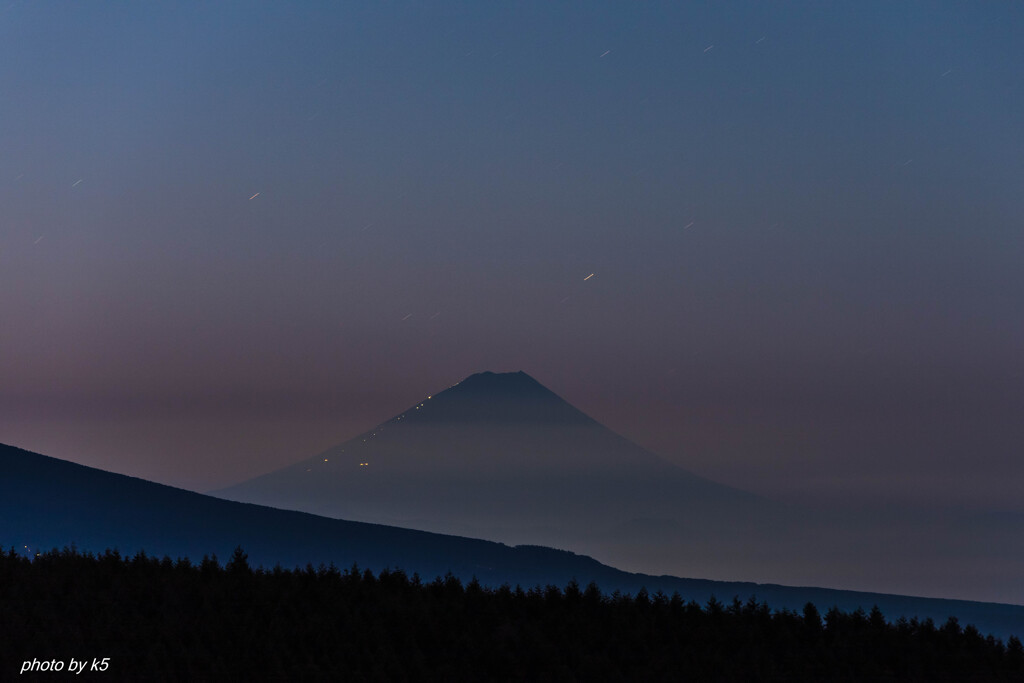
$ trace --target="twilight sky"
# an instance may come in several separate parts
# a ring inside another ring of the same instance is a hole
[[[0,12],[0,441],[81,463],[204,491],[316,454],[478,370],[523,370],[607,426],[698,474],[766,494],[804,499],[907,501],[1024,510],[1024,266],[1024,5],[1006,2],[549,2],[194,2],[156,3],[4,2]]]

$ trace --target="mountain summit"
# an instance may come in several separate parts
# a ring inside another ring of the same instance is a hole
[[[436,395],[428,396],[426,400],[400,416],[404,419],[416,422],[518,422],[584,424],[592,420],[524,372],[493,373],[488,371],[474,374]]]

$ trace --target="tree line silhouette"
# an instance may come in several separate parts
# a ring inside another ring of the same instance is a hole
[[[952,618],[939,627],[929,619],[888,621],[878,609],[844,612],[832,607],[823,614],[809,602],[801,612],[774,610],[754,598],[724,602],[712,598],[704,605],[665,593],[605,594],[595,585],[484,588],[475,580],[465,584],[450,575],[427,582],[396,569],[374,572],[353,567],[252,568],[240,547],[224,565],[209,556],[196,563],[137,554],[128,558],[111,549],[98,555],[67,548],[25,557],[12,550],[0,554],[0,680],[10,679],[26,659],[111,658],[108,671],[81,676],[120,680],[561,681],[679,680],[816,681],[825,680],[1024,681],[1024,648],[1014,635],[1004,643]]]

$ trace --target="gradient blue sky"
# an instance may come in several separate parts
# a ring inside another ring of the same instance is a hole
[[[71,460],[204,491],[247,478],[344,440],[477,370],[524,370],[596,419],[694,472],[755,491],[798,498],[917,501],[1020,509],[1024,477],[1024,125],[1024,4],[1007,2],[857,2],[554,3],[6,2],[0,16],[0,441]]]

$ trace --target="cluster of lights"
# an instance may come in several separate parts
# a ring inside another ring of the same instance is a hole
[[[364,444],[370,438],[377,436],[377,432],[372,432],[370,436],[363,439]],[[361,462],[357,464],[361,467],[365,467],[370,464],[367,462]],[[396,421],[400,421],[407,416],[403,414],[396,418]],[[418,410],[425,405],[425,401],[414,408]],[[329,462],[329,458],[323,458],[324,463]],[[426,400],[432,399],[432,395],[427,395]],[[307,468],[306,471],[310,472],[312,468]],[[379,431],[383,431],[382,426]],[[344,453],[343,449],[340,453]]]
[[[402,414],[395,418],[395,422],[400,421],[406,417],[406,414]],[[426,404],[422,403],[416,406],[415,405],[415,410],[418,410]],[[426,401],[432,399],[432,395],[426,397]]]

